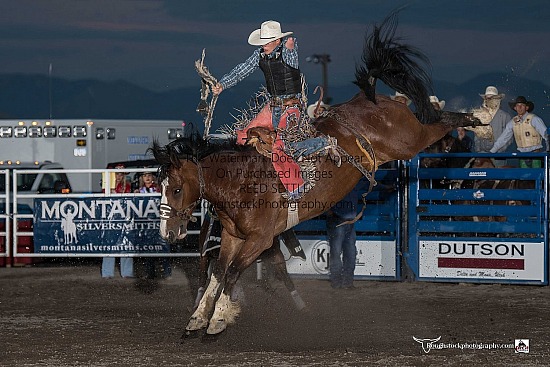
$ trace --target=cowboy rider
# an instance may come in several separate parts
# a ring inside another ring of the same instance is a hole
[[[302,92],[302,76],[299,69],[298,54],[298,45],[295,37],[291,36],[293,32],[282,32],[280,23],[271,20],[262,23],[260,28],[253,31],[248,38],[248,44],[255,46],[259,46],[246,61],[237,65],[228,73],[222,77],[212,89],[214,94],[219,94],[224,90],[230,88],[250,75],[259,68],[264,72],[269,101],[249,124],[243,129],[237,130],[237,144],[245,144],[248,130],[255,127],[262,127],[272,131],[284,130],[290,123],[299,123],[303,107],[301,102]],[[284,152],[285,144],[278,133],[273,143],[271,156],[273,166],[277,172],[284,172],[286,175],[279,175],[282,182],[289,194],[289,199],[299,199],[305,192],[305,182],[300,173],[300,168],[296,162]],[[300,145],[302,155],[308,155],[325,148],[329,148],[330,140],[321,138],[307,139],[308,143]]]

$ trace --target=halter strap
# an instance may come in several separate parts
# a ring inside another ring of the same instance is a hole
[[[167,204],[160,204],[160,218],[166,220],[176,217],[180,218],[181,220],[185,220],[193,222],[197,222],[197,218],[193,214],[193,209],[197,202],[194,202],[181,211],[179,211]]]

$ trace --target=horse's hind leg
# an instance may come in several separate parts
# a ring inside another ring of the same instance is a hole
[[[293,282],[288,273],[284,256],[280,249],[280,243],[278,237],[275,237],[271,248],[265,251],[262,255],[267,261],[268,258],[271,262],[271,265],[275,268],[276,276],[279,280],[283,281],[288,291],[289,291],[297,309],[302,310],[307,306],[297,291]]]

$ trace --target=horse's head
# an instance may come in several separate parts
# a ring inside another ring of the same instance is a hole
[[[193,215],[194,210],[201,197],[200,169],[197,164],[189,160],[183,161],[181,167],[170,169],[164,178],[161,183],[162,191],[162,195],[160,207],[160,234],[162,238],[170,242],[183,239],[187,234],[187,228],[188,222],[198,220]]]
[[[196,157],[188,152],[183,144],[170,144],[164,147],[160,147],[155,141],[151,149],[159,165],[159,179],[161,183],[162,195],[160,209],[160,234],[162,238],[170,242],[183,239],[187,234],[187,226],[189,221],[197,221],[196,217],[193,216],[193,212],[202,195],[203,184],[200,165]]]

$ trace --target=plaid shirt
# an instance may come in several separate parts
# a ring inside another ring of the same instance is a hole
[[[246,61],[237,65],[228,73],[223,76],[219,81],[224,90],[232,87],[253,73],[257,69],[259,68],[260,54],[262,47],[256,49]],[[267,56],[268,58],[272,58],[282,48],[282,53],[283,61],[290,66],[297,69],[299,65],[298,60],[298,45],[295,37],[294,40],[294,49],[291,50],[284,47],[287,38],[285,37],[282,41],[280,46]]]

